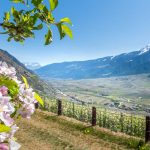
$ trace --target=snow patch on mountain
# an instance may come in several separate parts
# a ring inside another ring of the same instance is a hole
[[[117,56],[111,56],[111,60],[115,58]]]
[[[28,69],[33,70],[40,68],[42,66],[38,63],[34,62],[30,63],[28,62],[24,62],[24,64]]]
[[[147,45],[147,46],[141,49],[139,54],[137,55],[141,55],[149,51],[150,51],[150,45]]]

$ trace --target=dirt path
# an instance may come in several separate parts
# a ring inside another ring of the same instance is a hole
[[[18,141],[22,146],[21,150],[116,150],[121,150],[125,149],[125,147],[108,141],[105,141],[95,136],[88,134],[88,129],[85,129],[85,131],[81,132],[79,128],[75,127],[74,128],[74,124],[78,124],[78,122],[74,123],[65,117],[59,117],[51,113],[41,112],[43,111],[38,111],[31,117],[33,118],[29,120],[25,120],[21,119],[18,123],[20,128],[16,135],[18,139]]]

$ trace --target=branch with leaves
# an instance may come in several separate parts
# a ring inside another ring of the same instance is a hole
[[[71,27],[72,23],[70,19],[66,17],[59,20],[61,21],[57,22],[56,23],[54,16],[53,17],[53,12],[56,8],[58,5],[58,0],[49,0],[50,5],[50,9],[44,4],[43,0],[9,0],[15,3],[20,3],[24,4],[25,9],[18,10],[13,7],[12,7],[10,11],[6,12],[4,15],[3,21],[0,25],[2,32],[1,30],[0,34],[6,34],[8,35],[8,39],[9,43],[12,39],[16,41],[17,42],[23,42],[28,38],[34,38],[35,36],[35,31],[37,30],[41,30],[44,28],[42,27],[47,27],[47,32],[45,35],[45,45],[49,45],[52,42],[53,36],[51,28],[52,25],[56,26],[60,35],[60,39],[63,39],[66,35],[70,37],[71,38],[73,37],[72,32],[72,31],[69,26],[70,25]]]

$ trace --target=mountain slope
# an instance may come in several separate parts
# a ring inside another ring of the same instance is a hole
[[[17,76],[21,81],[22,76],[21,78],[22,75],[26,77],[30,85],[38,92],[43,95],[52,96],[54,96],[55,91],[53,89],[50,85],[46,84],[45,81],[42,80],[30,70],[28,69],[20,62],[14,57],[7,52],[3,50],[0,49],[0,61],[3,61],[7,63],[8,65],[16,68]]]
[[[131,52],[129,53],[125,53],[115,56],[110,56],[93,60],[83,61],[67,62],[51,64],[40,68],[34,71],[43,78],[53,78],[72,79],[83,79],[90,78],[109,77],[114,76],[131,75],[145,73],[149,73],[150,71],[150,47],[146,45],[146,47],[138,51]]]

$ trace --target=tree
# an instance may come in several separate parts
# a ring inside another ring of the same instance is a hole
[[[2,32],[1,30],[0,34],[7,34],[8,36],[8,41],[9,43],[12,39],[18,42],[23,42],[28,38],[34,38],[35,36],[34,32],[37,30],[42,30],[43,27],[47,27],[47,32],[45,35],[45,45],[49,45],[52,41],[52,33],[51,26],[53,25],[57,27],[60,35],[60,39],[62,39],[67,35],[71,38],[73,37],[72,32],[68,25],[72,25],[71,20],[68,18],[63,18],[58,22],[56,22],[54,16],[53,17],[53,12],[58,5],[58,0],[49,0],[50,5],[50,9],[44,4],[43,0],[9,0],[15,3],[20,3],[24,4],[24,9],[18,10],[14,8],[16,7],[12,7],[10,11],[9,11],[4,14],[3,21],[0,25]]]

